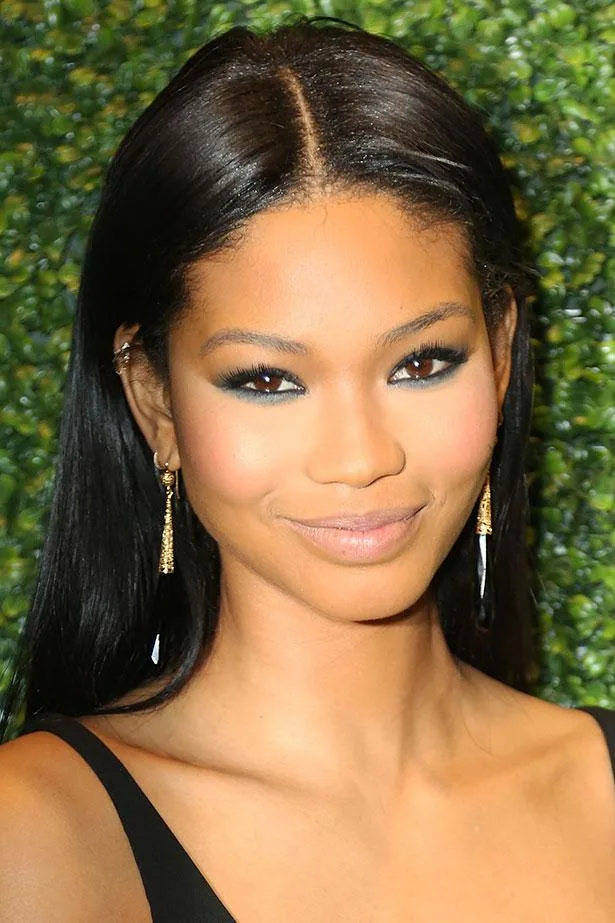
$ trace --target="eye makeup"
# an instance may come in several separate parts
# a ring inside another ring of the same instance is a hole
[[[279,402],[292,397],[306,394],[307,390],[298,378],[286,370],[262,363],[257,363],[247,367],[234,368],[216,378],[214,385],[222,390],[231,392],[240,398],[262,402]],[[447,346],[441,342],[437,341],[424,345],[406,356],[393,369],[393,376],[409,368],[409,374],[390,383],[396,387],[400,386],[416,388],[428,387],[454,374],[461,365],[467,361],[469,354],[466,348]],[[249,386],[259,381],[266,388],[274,390],[265,390]],[[283,381],[295,386],[276,390]]]

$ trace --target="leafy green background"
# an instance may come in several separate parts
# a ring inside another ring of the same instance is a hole
[[[615,380],[613,214],[615,203],[615,88],[612,63],[615,34],[615,4],[600,1],[450,0],[249,0],[214,3],[203,0],[2,0],[0,19],[0,231],[1,235],[0,414],[0,665],[9,663],[31,588],[49,502],[64,371],[85,236],[96,205],[102,175],[123,133],[189,55],[209,38],[236,23],[264,29],[302,14],[337,16],[394,39],[436,69],[486,114],[513,176],[521,215],[529,229],[530,251],[540,273],[539,294],[533,306],[538,373],[529,478],[533,510],[530,534],[536,598],[541,612],[543,669],[535,691],[559,703],[615,706],[615,581],[613,503],[614,486]]]

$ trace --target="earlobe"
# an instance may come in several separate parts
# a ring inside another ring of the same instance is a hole
[[[159,458],[173,469],[179,468],[180,464],[173,420],[170,409],[167,389],[153,368],[138,341],[138,326],[127,327],[123,325],[116,332],[114,339],[114,355],[122,357],[116,368],[120,376],[125,396],[133,416],[152,452],[157,452]]]

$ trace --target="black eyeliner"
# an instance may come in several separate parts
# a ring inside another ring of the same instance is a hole
[[[305,393],[305,389],[297,378],[286,370],[260,362],[252,365],[233,368],[218,377],[214,382],[215,386],[223,390],[237,392],[250,398],[270,400],[280,398],[284,395],[295,395]],[[452,374],[458,367],[466,362],[469,357],[469,349],[447,346],[440,341],[434,341],[424,345],[408,354],[395,366],[391,374],[395,374],[413,361],[421,361],[425,359],[432,359],[449,362],[449,368],[424,378],[407,378],[392,384],[418,387],[427,386]],[[276,392],[269,392],[243,388],[243,386],[254,379],[264,377],[276,377],[287,381],[297,387]]]
[[[247,367],[237,367],[228,371],[215,380],[215,385],[225,390],[233,390],[253,379],[261,376],[278,377],[291,381],[292,383],[301,387],[299,381],[286,370],[277,368],[263,363],[257,363]]]

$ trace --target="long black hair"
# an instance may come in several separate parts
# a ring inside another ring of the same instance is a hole
[[[238,26],[216,37],[195,53],[129,130],[110,166],[89,237],[82,274],[66,389],[54,496],[38,577],[4,717],[54,711],[74,716],[154,707],[179,691],[208,652],[217,626],[220,574],[218,546],[194,514],[187,499],[178,501],[175,517],[176,569],[172,575],[158,576],[163,498],[149,449],[132,416],[111,361],[114,333],[120,324],[139,324],[138,341],[163,380],[167,373],[167,332],[187,303],[187,274],[193,262],[235,242],[248,219],[271,206],[305,199],[324,190],[371,190],[391,194],[412,215],[456,224],[464,230],[474,273],[481,287],[487,330],[495,331],[512,291],[519,307],[511,379],[491,471],[494,523],[490,549],[494,580],[494,624],[487,634],[476,629],[472,516],[434,578],[444,634],[453,655],[518,688],[527,688],[532,666],[532,622],[525,559],[526,497],[523,463],[531,413],[532,378],[527,313],[527,274],[520,255],[519,231],[507,178],[482,118],[440,78],[390,40],[325,17],[286,24],[264,35]],[[120,707],[115,702],[154,680],[163,681],[157,694]],[[158,666],[149,657],[156,634],[162,639]]]

